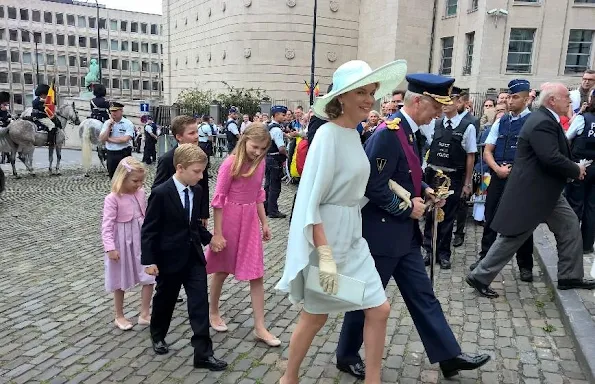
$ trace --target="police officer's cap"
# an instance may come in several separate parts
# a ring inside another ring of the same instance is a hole
[[[514,94],[525,91],[528,92],[530,91],[530,85],[529,81],[522,79],[512,79],[508,84],[509,91],[507,92],[510,94]]]
[[[202,114],[202,119],[203,121],[207,121],[210,120],[210,116],[206,114],[204,114],[203,116]]]
[[[229,112],[228,110],[229,114],[234,113],[239,113],[239,109],[237,107],[233,106],[231,108],[230,106]]]
[[[104,85],[100,84],[96,84],[93,88],[93,95],[96,97],[105,97],[106,95],[106,89]]]
[[[463,91],[461,88],[454,86],[453,86],[451,90],[451,98],[454,97],[458,97],[462,95]]]
[[[408,91],[428,96],[432,98],[440,104],[448,105],[452,104],[451,93],[455,79],[438,75],[426,73],[418,73],[405,76],[408,83]]]
[[[271,107],[271,114],[273,115],[277,113],[287,113],[288,109],[287,107],[280,105],[276,105]]]
[[[9,103],[10,101],[10,94],[7,92],[3,91],[1,92],[0,93],[0,104]]]
[[[112,102],[111,101],[109,110],[112,111],[122,110],[124,107],[125,106],[121,103],[117,102]]]
[[[35,91],[35,96],[47,95],[50,89],[49,85],[45,84],[42,84],[38,85]]]

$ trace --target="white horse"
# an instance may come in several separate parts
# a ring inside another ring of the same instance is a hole
[[[11,164],[14,177],[19,178],[16,168],[15,163],[17,156],[25,165],[30,174],[34,177],[33,163],[33,155],[35,147],[42,147],[46,146],[47,140],[47,132],[37,130],[37,126],[31,121],[23,118],[31,116],[32,109],[29,107],[21,114],[21,118],[11,122],[8,127],[0,128],[0,152],[11,152]],[[62,128],[57,128],[55,145],[49,145],[48,150],[49,170],[50,174],[60,175],[61,149],[65,142],[64,128],[66,127],[68,122],[78,125],[80,122],[78,115],[73,103],[72,105],[68,104],[61,106],[56,112],[56,116],[59,121]],[[57,160],[54,174],[52,169],[54,153],[54,148],[56,152]]]
[[[89,177],[89,171],[92,159],[92,145],[96,146],[98,157],[103,168],[107,171],[106,162],[107,152],[104,143],[99,140],[99,135],[101,131],[103,124],[101,121],[91,118],[86,118],[79,126],[79,136],[82,141],[81,155],[82,157],[82,165],[85,172],[85,176]]]

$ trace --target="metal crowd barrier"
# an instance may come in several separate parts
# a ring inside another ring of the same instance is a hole
[[[173,135],[168,134],[159,136],[157,142],[157,156],[160,157],[161,156],[175,146],[177,143]],[[225,157],[228,151],[227,148],[227,139],[225,134],[218,134],[215,141],[215,146],[214,155],[218,157]]]

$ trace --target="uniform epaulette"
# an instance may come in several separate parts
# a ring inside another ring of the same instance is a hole
[[[390,121],[386,123],[388,129],[393,130],[398,130],[401,119],[399,118],[395,118],[395,119]]]

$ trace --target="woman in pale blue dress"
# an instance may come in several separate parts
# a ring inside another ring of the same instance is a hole
[[[370,163],[361,145],[360,135],[355,128],[372,111],[375,100],[389,94],[403,79],[406,73],[406,63],[402,61],[393,62],[374,71],[363,61],[350,61],[337,69],[333,76],[333,90],[328,94],[316,100],[313,109],[316,115],[330,121],[319,128],[309,149],[295,203],[289,234],[286,262],[283,276],[276,288],[289,294],[289,299],[295,304],[303,302],[303,310],[290,342],[288,367],[280,382],[284,384],[298,384],[299,368],[315,336],[324,325],[330,313],[365,310],[364,340],[366,355],[366,383],[379,384],[387,321],[390,308],[366,241],[362,237],[360,202],[364,195],[370,172]],[[339,299],[340,293],[351,292],[349,287],[339,285],[339,275],[363,282],[365,287],[361,305]],[[323,291],[306,288],[306,282],[311,266],[320,268],[318,282]]]

